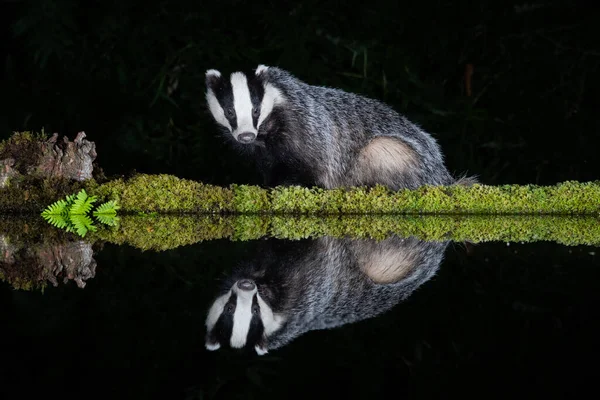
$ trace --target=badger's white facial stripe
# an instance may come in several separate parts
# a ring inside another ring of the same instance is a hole
[[[205,346],[207,350],[212,351],[218,350],[221,346],[220,347],[220,343],[211,343],[207,342]]]
[[[262,123],[269,115],[272,111],[275,106],[283,103],[284,101],[283,97],[280,91],[276,88],[270,84],[266,84],[265,87],[263,99],[261,105],[260,116],[256,127],[260,127]]]
[[[206,321],[206,326],[208,331],[211,331],[217,322],[224,309],[225,306],[231,294],[231,289],[229,292],[217,298],[214,302],[209,311]]]
[[[206,71],[206,77],[213,76],[217,78],[221,77],[221,73],[217,70],[213,69],[210,69]]]
[[[258,294],[258,303],[260,308],[261,318],[264,328],[264,332],[267,336],[271,334],[281,327],[284,319],[283,316],[274,314],[272,310]]]
[[[265,65],[261,64],[259,64],[255,72],[256,76],[257,76],[266,71],[269,67]]]
[[[231,131],[233,130],[229,122],[225,116],[225,112],[224,111],[212,90],[208,89],[206,96],[206,99],[210,110],[213,116],[218,123],[226,127]]]
[[[237,127],[234,133],[234,137],[241,133],[248,132],[257,133],[257,129],[254,128],[253,124],[252,111],[253,107],[250,92],[245,74],[239,72],[231,74],[231,80],[234,102],[234,106],[237,119]]]
[[[242,290],[237,287],[236,283],[232,289],[237,294],[237,303],[233,318],[233,326],[230,344],[232,348],[240,348],[245,345],[250,326],[250,324],[252,317],[252,306],[253,298],[257,291],[256,286],[252,291]]]

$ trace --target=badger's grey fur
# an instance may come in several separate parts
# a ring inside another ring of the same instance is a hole
[[[392,189],[413,188],[426,184],[434,185],[469,184],[476,182],[471,178],[454,179],[446,169],[439,146],[433,137],[383,103],[337,89],[306,84],[280,68],[261,65],[252,73],[234,72],[227,78],[214,68],[206,72],[206,98],[211,113],[218,124],[240,149],[252,153],[263,174],[266,185],[295,184],[328,188],[382,184]]]
[[[388,310],[404,299],[435,274],[443,258],[448,242],[427,242],[412,238],[401,238],[394,236],[381,241],[325,238],[298,241],[268,240],[258,250],[258,255],[254,260],[239,267],[225,282],[218,296],[210,306],[206,320],[206,348],[213,351],[221,347],[243,348],[254,351],[261,355],[272,349],[281,347],[308,331],[333,328],[346,324],[374,317]]]

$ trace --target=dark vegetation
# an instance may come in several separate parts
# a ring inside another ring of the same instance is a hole
[[[13,131],[42,130],[68,135],[71,141],[80,130],[97,144],[98,162],[109,175],[133,172],[166,173],[214,184],[259,183],[255,171],[220,139],[204,104],[204,71],[209,68],[228,70],[255,67],[258,63],[280,65],[310,83],[334,86],[384,100],[436,135],[442,145],[451,171],[478,175],[485,184],[519,183],[550,184],[566,180],[597,180],[600,162],[596,156],[600,124],[597,114],[600,55],[599,15],[592,2],[559,0],[519,1],[468,1],[372,2],[363,7],[313,0],[291,5],[277,1],[266,2],[163,0],[88,0],[4,0],[0,2],[0,32],[6,40],[0,41],[0,85],[2,92],[0,139],[6,139]]]

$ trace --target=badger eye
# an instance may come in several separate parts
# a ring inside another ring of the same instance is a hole
[[[229,314],[232,314],[233,313],[235,309],[234,305],[230,304],[228,304],[225,309],[225,312]]]
[[[254,305],[252,308],[252,313],[254,314],[258,314],[260,310],[259,306],[258,305]]]
[[[254,117],[258,117],[260,113],[260,109],[258,107],[254,107],[256,108],[253,108],[253,115]]]
[[[235,116],[235,112],[233,108],[228,108],[227,110],[227,114],[229,117],[233,117]]]

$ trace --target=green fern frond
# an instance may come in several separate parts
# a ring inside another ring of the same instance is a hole
[[[65,200],[69,206],[73,203],[76,197],[76,194],[71,194],[66,196]]]
[[[80,189],[79,193],[66,196],[64,200],[59,200],[46,208],[41,214],[44,219],[53,226],[63,229],[68,232],[77,234],[83,238],[90,231],[96,231],[97,229],[92,218],[87,214],[93,209],[93,203],[97,201],[97,196],[88,196],[84,189]],[[101,205],[92,213],[100,223],[110,226],[117,226],[119,219],[116,215],[116,210],[120,208],[114,199]]]
[[[63,200],[58,200],[49,206],[43,211],[41,215],[45,217],[55,215],[64,215],[67,213],[68,207],[67,201]]]
[[[97,229],[93,224],[91,218],[85,215],[78,214],[74,214],[69,217],[74,229],[81,237],[85,237],[85,234],[89,231],[96,231]]]
[[[77,195],[74,201],[69,210],[69,214],[74,215],[84,215],[88,213],[93,207],[93,203],[97,200],[97,196],[88,196],[84,189],[81,189]]]
[[[94,214],[97,220],[102,223],[109,226],[117,226],[119,219],[120,218],[115,215],[111,214]]]
[[[104,215],[116,215],[116,211],[120,208],[116,202],[117,201],[111,200],[101,205],[94,211],[93,215],[99,217],[97,216]]]
[[[49,214],[43,216],[46,221],[52,225],[58,228],[64,229],[65,228],[69,225],[69,223],[66,216],[65,215],[57,214]]]

